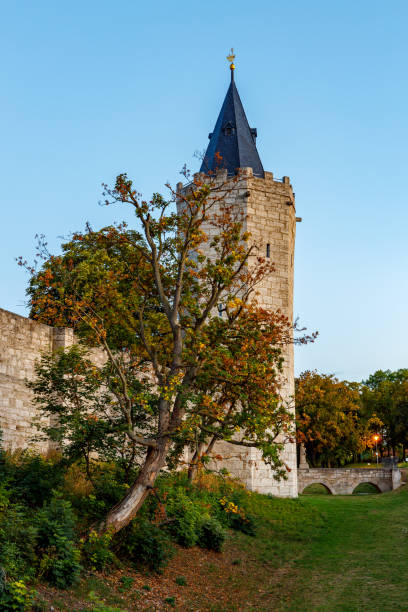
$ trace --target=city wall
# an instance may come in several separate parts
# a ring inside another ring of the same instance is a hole
[[[36,410],[32,400],[32,394],[26,385],[26,380],[33,380],[35,363],[43,352],[50,351],[67,346],[73,342],[73,330],[66,328],[54,328],[10,312],[0,308],[0,428],[3,434],[3,447],[13,450],[27,447],[38,430],[32,425],[33,420],[36,415]],[[43,443],[39,446],[42,451],[48,450],[48,443]]]

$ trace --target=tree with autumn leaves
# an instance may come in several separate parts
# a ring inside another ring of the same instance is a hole
[[[308,341],[305,337],[294,339],[292,323],[280,313],[267,311],[257,304],[256,289],[261,280],[273,272],[273,265],[262,257],[244,229],[244,217],[225,202],[225,197],[239,179],[217,188],[199,179],[192,181],[189,189],[166,200],[156,193],[150,201],[143,201],[126,175],[119,175],[113,190],[105,186],[105,204],[125,204],[133,208],[140,230],[129,229],[124,224],[75,234],[62,248],[62,255],[49,255],[44,244],[39,248],[43,260],[40,269],[32,269],[29,290],[32,317],[48,325],[73,327],[83,346],[103,349],[106,364],[98,369],[87,356],[79,352],[70,356],[77,368],[71,380],[74,390],[69,410],[82,415],[82,422],[100,423],[117,445],[121,439],[128,455],[135,447],[141,458],[138,473],[127,494],[108,514],[99,529],[118,531],[133,518],[154,486],[158,473],[167,465],[179,465],[185,448],[190,447],[192,470],[211,453],[217,440],[226,440],[237,447],[258,447],[278,478],[286,474],[279,453],[285,440],[294,436],[291,412],[281,401],[282,349],[286,343]],[[67,411],[66,398],[56,387],[51,362],[39,366],[36,394],[37,402],[43,413],[57,415]],[[83,383],[91,376],[90,394],[83,393]],[[98,381],[100,393],[96,401],[95,393]]]
[[[383,456],[392,456],[405,459],[408,447],[408,369],[400,369],[394,372],[387,370],[378,370],[361,383],[338,380],[335,376],[309,371],[303,372],[296,381],[296,409],[297,437],[298,443],[305,445],[308,460],[312,466],[327,466],[342,465],[356,459],[359,454],[372,450],[375,446],[377,437],[379,453]]]
[[[382,422],[373,411],[365,411],[361,401],[361,384],[338,380],[334,375],[320,374],[315,371],[305,371],[296,380],[296,415],[297,437],[298,442],[304,445],[311,466],[333,467],[337,465],[342,465],[353,460],[362,451],[373,446],[373,434],[381,428]]]

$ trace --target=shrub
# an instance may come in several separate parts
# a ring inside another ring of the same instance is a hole
[[[166,597],[163,601],[172,607],[175,607],[175,597],[173,596],[171,597]]]
[[[122,479],[121,471],[113,465],[107,465],[105,464],[100,466],[98,471],[93,480],[95,487],[91,494],[83,496],[72,495],[71,499],[77,509],[79,514],[91,524],[98,521],[103,518],[112,507],[125,496],[129,486]]]
[[[11,496],[11,492],[7,486],[6,481],[5,483],[4,481],[0,483],[0,512],[2,512],[6,509],[9,504],[9,501]]]
[[[75,529],[76,519],[71,505],[69,501],[63,499],[59,494],[55,494],[49,503],[45,504],[43,508],[37,512],[36,519],[38,529],[39,545],[43,547],[55,544],[55,538],[58,536],[63,537],[69,540],[73,540],[75,536]]]
[[[7,481],[12,492],[12,500],[20,500],[32,507],[41,507],[45,501],[49,501],[53,495],[53,491],[61,487],[64,480],[64,467],[61,461],[55,457],[47,459],[38,454],[32,454],[27,451],[23,451],[20,456],[6,456],[3,466],[4,476]]]
[[[94,591],[90,591],[88,595],[89,598],[92,603],[92,608],[93,612],[126,612],[123,609],[106,605],[103,601],[100,600]]]
[[[65,589],[71,586],[79,580],[81,567],[80,562],[80,551],[70,542],[65,539],[56,537],[56,546],[49,547],[41,558],[39,568],[39,578],[43,577],[51,584],[61,589]]]
[[[122,592],[124,592],[130,590],[133,585],[135,579],[133,577],[129,576],[122,576],[120,579],[121,583],[121,587],[118,589]]]
[[[202,520],[200,527],[198,542],[201,547],[219,552],[222,548],[226,535],[225,531],[219,522],[215,518],[209,517]]]
[[[32,524],[32,518],[27,515],[26,509],[19,505],[9,505],[0,518],[0,561],[3,569],[9,580],[16,580],[33,577],[35,572],[35,566],[37,559],[36,554],[37,532],[36,526]]]
[[[96,570],[101,571],[105,570],[114,560],[114,555],[110,548],[113,533],[109,532],[99,535],[95,530],[91,530],[89,537],[84,543],[82,549],[82,554],[86,564],[88,566],[94,571]]]
[[[232,529],[240,531],[250,536],[254,536],[256,532],[256,525],[254,517],[245,510],[242,504],[243,500],[242,494],[237,494],[232,496],[233,501],[225,496],[219,500],[219,505],[220,507],[217,515],[221,522]]]
[[[172,521],[168,524],[168,529],[171,534],[180,545],[187,547],[194,546],[198,541],[200,530],[200,523],[203,512],[202,505],[195,502],[189,498],[183,489],[176,487],[169,495],[166,505],[167,514]]]
[[[5,612],[23,612],[32,608],[35,592],[27,587],[23,581],[19,580],[5,584],[3,589],[0,592],[0,609]]]
[[[232,529],[239,531],[253,537],[256,535],[256,524],[255,520],[253,516],[247,513],[246,514],[242,513],[230,513],[228,521],[228,526]]]
[[[138,521],[134,520],[125,528],[116,535],[118,542],[118,553],[125,558],[129,560],[136,566],[144,566],[154,571],[160,572],[167,563],[172,553],[172,549],[167,535],[159,528],[148,521],[143,519]]]
[[[75,547],[74,538],[75,517],[70,503],[56,496],[36,515],[36,520],[38,532],[38,545],[43,553],[40,561],[39,574],[52,584],[60,588],[67,588],[78,580],[81,568],[80,561],[80,551]]]

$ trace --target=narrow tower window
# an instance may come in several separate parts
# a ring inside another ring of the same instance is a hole
[[[266,257],[269,258],[270,258],[270,243],[267,243],[266,248]]]

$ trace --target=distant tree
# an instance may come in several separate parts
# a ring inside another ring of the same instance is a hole
[[[360,400],[359,384],[340,381],[332,375],[320,374],[315,371],[307,371],[302,373],[296,381],[296,410],[297,436],[298,442],[304,444],[308,458],[312,466],[332,466],[342,464],[350,460],[359,452],[371,444],[371,432],[378,426],[379,422],[372,414],[368,419],[362,418]]]
[[[105,202],[127,204],[134,209],[141,231],[130,230],[124,225],[76,234],[63,247],[62,256],[52,256],[42,247],[43,264],[39,270],[32,269],[29,291],[32,316],[47,324],[72,326],[84,343],[104,349],[109,365],[101,372],[107,405],[99,405],[97,419],[110,419],[114,413],[129,441],[145,451],[139,473],[124,499],[111,509],[99,529],[118,531],[130,522],[153,487],[158,474],[169,459],[177,463],[186,444],[195,447],[197,462],[215,440],[227,440],[236,446],[259,447],[279,479],[286,471],[279,454],[283,441],[293,435],[291,414],[281,401],[280,393],[283,345],[293,342],[293,326],[282,314],[266,311],[256,303],[256,288],[265,276],[273,273],[273,266],[259,254],[245,229],[242,215],[224,202],[229,189],[225,185],[218,191],[202,181],[193,181],[186,195],[180,195],[182,206],[178,215],[174,208],[174,201],[166,201],[156,193],[150,202],[141,200],[127,176],[119,175],[114,189],[105,188]],[[148,435],[143,431],[147,420],[149,425]],[[109,417],[103,416],[109,408]]]
[[[408,369],[400,369],[394,372],[378,370],[365,381],[362,393],[362,401],[364,409],[367,413],[378,415],[382,422],[381,432],[382,442],[381,449],[385,446],[395,457],[399,445],[401,445],[404,458],[408,447]]]

